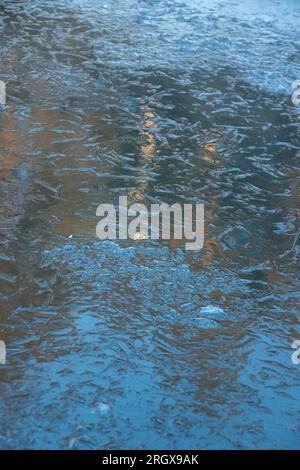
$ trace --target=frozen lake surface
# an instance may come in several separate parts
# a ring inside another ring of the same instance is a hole
[[[7,106],[0,111],[0,288],[0,340],[6,343],[6,365],[0,365],[0,448],[45,449],[197,449],[300,448],[300,365],[292,364],[292,342],[300,338],[299,225],[299,171],[300,108],[291,104],[292,82],[300,77],[300,3],[296,0],[198,0],[21,1],[7,1],[0,6],[0,79],[7,83]],[[201,252],[189,252],[177,241],[98,241],[95,236],[97,206],[103,202],[116,204],[120,195],[126,195],[132,203],[205,203],[205,244]]]

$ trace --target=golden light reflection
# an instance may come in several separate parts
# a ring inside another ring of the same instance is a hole
[[[210,128],[212,129],[209,129],[207,134],[204,138],[202,142],[204,152],[203,155],[203,160],[210,162],[217,163],[221,163],[222,155],[218,149],[218,145],[223,139],[222,133],[219,129],[215,128]]]
[[[149,108],[144,108],[143,106],[142,110],[143,116],[143,121],[140,134],[142,142],[140,148],[140,154],[144,163],[156,159],[157,153],[157,145],[155,133],[150,131],[153,129],[158,129],[159,127],[157,123],[153,120],[156,117],[153,111]],[[149,187],[149,182],[141,177],[138,181],[138,187],[133,189],[128,192],[128,196],[130,196],[139,202],[143,202],[145,199],[145,195]]]
[[[15,168],[17,164],[21,161],[21,153],[25,150],[23,145],[21,145],[21,138],[20,134],[16,119],[14,118],[13,109],[14,108],[10,108],[5,112],[3,121],[4,123],[3,129],[0,132],[1,139],[0,140],[0,157],[1,179],[9,179],[9,174],[11,170]]]
[[[145,142],[141,146],[141,155],[144,157],[152,157],[156,155],[157,146],[156,145],[156,138],[155,133],[151,132],[151,129],[156,129],[160,126],[154,121],[155,114],[149,109],[144,111],[144,116],[143,127],[150,130],[142,130],[142,137]]]

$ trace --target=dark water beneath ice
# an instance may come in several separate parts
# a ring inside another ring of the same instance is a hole
[[[298,0],[257,1],[72,0],[68,1],[6,1],[0,3],[0,79],[7,83],[7,106],[0,112],[0,287],[0,339],[7,343],[7,364],[0,366],[0,448],[132,449],[137,448],[300,448],[300,367],[291,362],[293,340],[300,339],[299,266],[300,108],[291,104],[291,82],[300,78],[300,6]],[[199,253],[185,251],[181,243],[153,241],[101,242],[95,238],[96,208],[101,202],[117,203],[119,195],[127,195],[130,202],[205,203],[205,246]]]

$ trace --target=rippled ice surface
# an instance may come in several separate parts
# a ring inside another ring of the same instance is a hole
[[[291,362],[291,342],[300,338],[299,315],[299,143],[300,109],[291,104],[291,82],[300,78],[300,6],[296,0],[176,1],[161,0],[77,1],[7,1],[0,6],[1,25],[0,79],[7,83],[7,105],[0,113],[0,183],[1,205],[0,228],[0,338],[7,344],[7,365],[1,367],[0,448],[69,448],[73,449],[122,448],[300,448],[299,410],[300,367]],[[103,202],[117,203],[119,194],[128,196],[130,202],[205,202],[205,246],[199,253],[187,252],[180,243],[152,241],[102,242],[95,239],[96,207]]]

